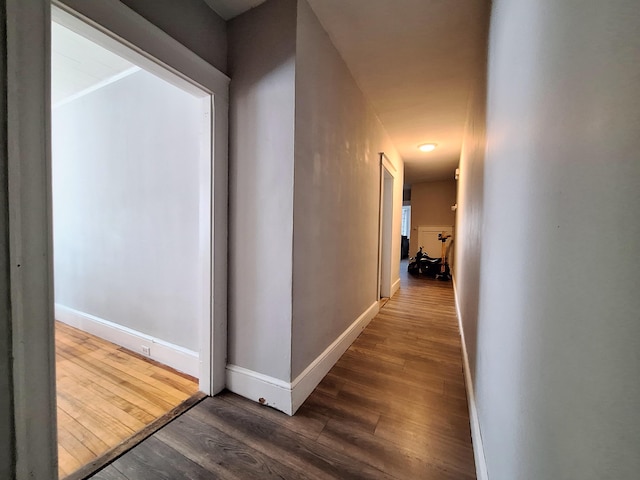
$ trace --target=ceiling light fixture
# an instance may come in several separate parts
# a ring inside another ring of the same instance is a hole
[[[437,144],[433,143],[427,143],[418,146],[418,149],[423,152],[430,152],[434,150],[436,148]]]

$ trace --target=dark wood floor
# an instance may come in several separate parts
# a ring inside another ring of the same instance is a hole
[[[206,399],[172,422],[92,478],[106,480],[215,479],[414,479],[463,480],[476,479],[462,369],[461,351],[451,284],[434,280],[414,279],[403,275],[401,289],[384,307],[292,418],[228,392]]]

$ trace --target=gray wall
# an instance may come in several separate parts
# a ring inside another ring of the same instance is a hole
[[[482,265],[482,249],[485,237],[483,229],[483,201],[486,135],[486,76],[484,73],[479,79],[469,104],[469,111],[465,129],[465,139],[459,164],[460,174],[458,182],[457,197],[455,255],[456,261],[453,267],[457,293],[458,306],[465,336],[466,348],[469,359],[471,377],[475,376],[478,319],[478,312],[480,300],[480,269]],[[487,241],[498,241],[487,232]],[[482,68],[486,69],[486,62]]]
[[[2,123],[0,130],[0,478],[11,480],[14,476],[15,433],[13,418],[13,383],[11,359],[12,355],[11,348],[12,339],[11,330],[10,270],[9,246],[8,175],[7,140],[6,122],[7,114],[6,95],[1,95],[0,100],[0,116]],[[6,92],[6,45],[4,41],[0,42],[0,91]],[[6,5],[4,0],[0,2],[0,38],[6,39]]]
[[[161,29],[205,60],[223,72],[227,73],[227,45],[226,22],[201,0],[122,0],[120,1]],[[61,0],[66,4],[89,17],[94,18],[93,10],[95,6],[85,0]]]
[[[637,216],[640,205],[640,61],[640,17],[636,0],[570,2],[517,0],[497,0],[493,6],[489,52],[486,160],[482,162],[482,108],[472,122],[462,163],[464,216],[460,230],[483,238],[482,248],[459,247],[460,285],[466,338],[475,378],[474,385],[489,476],[492,480],[531,479],[635,479],[640,471],[640,417],[637,410],[640,399],[640,322],[639,269],[640,223]],[[471,260],[474,254],[480,263],[477,319],[473,317],[474,277],[479,267]],[[480,216],[472,202],[482,198],[483,211]]]
[[[456,214],[452,212],[451,207],[456,201],[456,183],[454,179],[449,180],[445,180],[412,184],[411,189],[411,225],[410,248],[410,256],[413,256],[417,251],[419,247],[418,242],[418,226],[429,225],[454,225]],[[433,256],[440,256],[440,250],[436,252],[426,252]]]
[[[12,407],[0,415],[0,443],[11,450],[0,453],[0,471],[20,478],[56,478],[55,354],[53,340],[53,308],[51,256],[50,193],[50,144],[47,133],[50,125],[49,104],[50,6],[47,0],[33,0],[26,2],[13,0],[0,3],[0,12],[7,6],[6,35],[0,43],[0,51],[6,49],[7,68],[3,71],[4,105],[0,110],[3,132],[0,136],[0,176],[8,179],[9,192],[0,189],[0,209],[6,211],[0,217],[0,270],[0,276],[10,289],[11,313],[0,322],[11,323],[11,377],[1,365],[2,380],[12,382],[9,393],[13,398]],[[6,342],[0,349],[0,365],[7,357]],[[12,417],[13,425],[6,425],[7,414]],[[10,255],[7,263],[7,239],[10,246]],[[0,396],[6,400],[9,392],[3,391]],[[13,456],[14,467],[6,464]],[[10,271],[9,279],[5,268],[8,262]],[[7,224],[7,211],[11,219]],[[5,301],[0,299],[0,309]],[[9,436],[12,429],[16,436]]]
[[[12,403],[13,399],[13,383],[11,359],[12,355],[11,348],[11,326],[9,252],[8,212],[6,207],[8,203],[7,186],[7,169],[6,156],[4,150],[0,155],[0,195],[2,206],[0,210],[0,478],[13,479],[14,455],[14,432]],[[1,132],[1,145],[6,146],[6,130]],[[0,107],[0,111],[4,115],[7,107],[3,103]],[[0,81],[0,88],[2,87],[4,82]]]
[[[298,21],[296,58],[295,179],[294,212],[292,377],[296,377],[377,299],[378,237],[380,173],[379,152],[384,151],[402,172],[401,162],[377,118],[367,103],[337,51],[306,1],[298,1]],[[396,205],[401,209],[402,179],[396,178]],[[400,210],[395,215],[395,231],[399,232]],[[395,260],[400,257],[398,241],[392,255]],[[398,278],[399,264],[394,261],[394,278]]]
[[[203,101],[144,71],[140,71],[125,78],[54,109],[52,137],[53,197],[56,303],[125,326],[154,337],[195,351],[199,350],[199,330],[203,290],[200,265],[199,174],[203,157],[207,153],[202,152],[205,123]]]
[[[230,96],[229,241],[229,363],[287,381],[291,378],[291,308],[292,276],[294,133],[296,5],[294,0],[272,0],[244,14],[229,22],[229,71],[232,78]]]
[[[398,210],[393,218],[395,231],[400,231],[402,192],[402,165],[386,134],[308,4],[291,0],[271,0],[229,22],[229,69],[231,77],[230,158],[230,252],[229,363],[286,381],[293,380],[377,299],[377,284],[380,151],[384,151],[397,168],[395,199]],[[399,279],[399,236],[394,240],[392,268]]]

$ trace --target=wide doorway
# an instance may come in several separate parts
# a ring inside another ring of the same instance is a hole
[[[52,16],[52,179],[59,476],[74,478],[84,476],[85,470],[99,466],[100,458],[112,456],[126,445],[202,390],[209,394],[209,366],[211,362],[211,285],[212,95],[56,7]]]

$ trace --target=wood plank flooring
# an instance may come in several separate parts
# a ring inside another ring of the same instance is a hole
[[[195,394],[198,390],[198,381],[194,379],[136,354],[116,345],[62,323],[56,321],[56,363],[59,477],[63,478],[104,454],[145,428]]]
[[[95,480],[226,479],[413,479],[464,480],[476,478],[462,368],[461,350],[451,283],[427,279],[414,279],[403,274],[401,289],[383,308],[292,418],[228,392],[204,400],[94,476]]]

